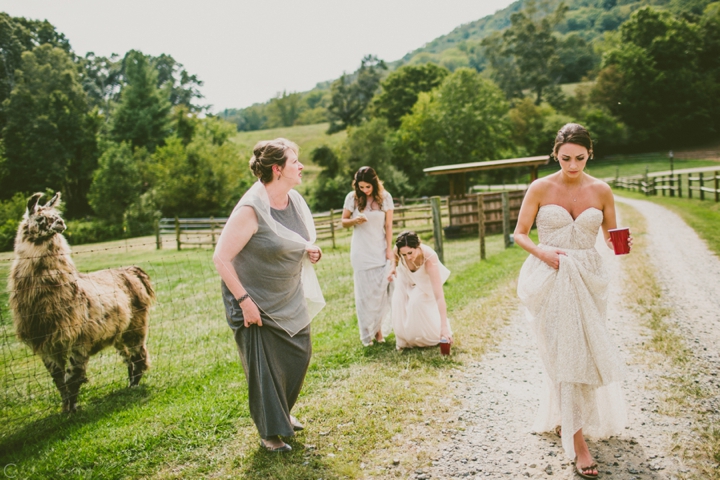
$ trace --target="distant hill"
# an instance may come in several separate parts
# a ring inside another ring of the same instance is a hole
[[[603,38],[607,32],[613,32],[638,9],[650,5],[667,9],[677,14],[690,15],[700,15],[705,7],[712,0],[537,0],[536,5],[541,15],[554,11],[562,1],[568,8],[565,19],[555,28],[560,39],[573,44],[578,37],[592,46]],[[528,0],[518,0],[507,7],[475,21],[464,24],[407,54],[403,58],[388,62],[389,72],[404,65],[431,63],[443,66],[451,71],[461,67],[473,68],[481,72],[487,67],[480,43],[486,37],[509,26],[511,15],[524,7]],[[240,130],[252,130],[282,126],[278,115],[272,113],[271,99],[264,103],[260,103],[244,109],[227,109],[218,115],[236,124]],[[297,93],[297,108],[306,113],[298,118],[294,125],[304,125],[326,121],[322,113],[329,103],[329,92],[332,81],[322,81],[311,91]],[[599,66],[600,56],[596,54],[594,67],[585,72],[577,72],[576,78],[569,78],[566,82],[576,82]]]
[[[407,54],[401,59],[390,63],[392,69],[407,64],[417,64],[430,62],[444,66],[452,71],[460,67],[471,67],[481,71],[484,67],[484,62],[477,46],[480,41],[494,32],[503,30],[510,25],[510,18],[513,13],[521,10],[526,2],[518,0],[507,7],[478,20],[459,26],[449,33],[433,40],[421,47]],[[699,15],[710,0],[563,0],[568,9],[564,20],[555,28],[560,35],[576,34],[591,43],[602,37],[605,31],[614,31],[638,9],[650,5],[666,8],[676,13]],[[548,13],[555,10],[562,0],[546,0],[535,2],[541,12]]]

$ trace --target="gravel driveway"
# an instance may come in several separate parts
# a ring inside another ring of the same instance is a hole
[[[542,386],[542,369],[530,329],[519,307],[496,348],[479,362],[462,368],[453,375],[453,394],[463,403],[446,435],[444,446],[428,468],[416,470],[412,478],[576,478],[555,434],[535,434],[530,431]],[[647,350],[643,345],[651,334],[634,312],[623,303],[623,257],[616,257],[601,243],[598,249],[602,253],[611,278],[622,279],[612,283],[608,308],[608,325],[627,363],[627,376],[624,387],[628,407],[629,425],[623,435],[605,440],[588,440],[599,466],[602,478],[643,479],[701,478],[688,456],[679,453],[684,445],[683,439],[693,435],[694,412],[677,411],[671,416],[661,414],[659,407],[666,393],[662,386],[667,380],[667,366],[647,361]],[[661,301],[671,308],[670,322],[674,324],[692,353],[695,371],[687,373],[716,395],[705,402],[710,416],[718,421],[718,395],[720,391],[717,374],[720,363],[720,261],[678,216],[664,208],[650,202],[617,198],[640,212],[647,221],[648,253],[652,259],[663,294]]]

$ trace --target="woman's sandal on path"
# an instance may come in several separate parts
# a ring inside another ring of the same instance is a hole
[[[557,435],[558,437],[562,437],[562,430],[561,425],[557,425],[554,429],[554,431]]]
[[[584,467],[580,467],[577,463],[577,457],[574,462],[575,466],[575,471],[580,477],[588,479],[595,479],[599,478],[598,465],[594,461],[591,465]],[[598,472],[597,474],[587,473],[594,470]]]

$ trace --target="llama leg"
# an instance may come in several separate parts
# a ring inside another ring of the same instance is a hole
[[[122,345],[116,345],[117,349],[127,364],[128,370],[129,387],[133,387],[138,385],[143,375],[150,367],[150,357],[145,343],[148,330],[148,316],[147,311],[144,311],[134,317],[131,323],[136,328],[126,331],[122,336]]]
[[[64,363],[64,359],[54,359],[50,357],[43,357],[43,363],[50,374],[56,387],[61,395],[63,412],[69,412],[68,397],[68,393],[65,381]]]
[[[116,347],[118,351],[123,358],[128,368],[128,387],[134,387],[138,385],[143,375],[150,367],[150,358],[143,339],[139,346],[131,346],[125,345]]]
[[[133,387],[138,385],[143,375],[149,368],[150,363],[149,360],[149,356],[145,345],[141,345],[140,347],[134,350],[128,361],[129,386]]]
[[[68,408],[70,412],[75,412],[77,409],[77,400],[80,388],[82,384],[88,381],[86,374],[87,365],[90,357],[79,352],[74,351],[70,357],[70,365],[67,371],[65,382],[68,393]]]

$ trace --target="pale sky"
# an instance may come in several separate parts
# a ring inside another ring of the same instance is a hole
[[[132,48],[151,55],[169,54],[204,82],[204,103],[212,104],[215,112],[228,108],[242,108],[258,102],[265,102],[280,92],[308,91],[319,82],[333,79],[357,69],[363,56],[372,53],[389,63],[463,24],[479,19],[511,4],[513,0],[256,0],[252,1],[240,0],[0,0],[0,10],[12,15],[49,21],[68,38],[74,51],[83,57],[89,50],[106,57],[114,52],[123,55]]]

